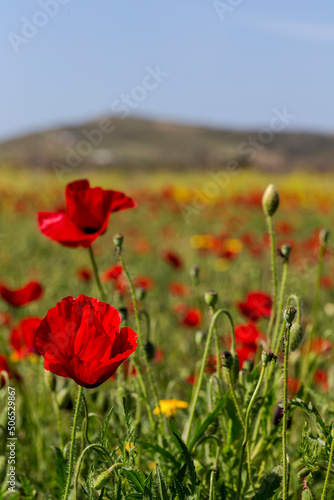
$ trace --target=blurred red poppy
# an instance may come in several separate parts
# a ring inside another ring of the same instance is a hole
[[[182,319],[182,324],[185,326],[192,327],[196,327],[200,325],[202,321],[202,315],[200,309],[194,308],[187,311]]]
[[[8,326],[11,324],[12,320],[12,316],[8,312],[0,311],[0,325],[3,326]]]
[[[249,319],[254,322],[263,317],[270,317],[272,306],[272,300],[270,296],[262,292],[252,292],[247,295],[245,302],[238,302],[237,305],[240,311],[243,315]]]
[[[90,269],[83,267],[84,268],[79,268],[76,273],[79,280],[87,282],[91,281],[92,277],[92,273]]]
[[[131,198],[120,192],[109,190],[103,190],[101,187],[91,188],[88,181],[84,179],[73,182],[67,185],[66,190],[66,211],[50,212],[39,212],[37,216],[40,231],[46,236],[63,245],[70,247],[76,247],[81,246],[85,248],[89,247],[107,228],[110,215],[113,212],[135,207],[136,203]]]
[[[36,300],[40,298],[43,292],[43,289],[40,283],[32,281],[23,287],[15,290],[8,288],[4,285],[0,285],[0,296],[9,304],[16,307],[22,306]]]
[[[78,384],[84,387],[91,388],[97,387],[113,375],[120,364],[134,352],[137,346],[137,334],[127,326],[120,329],[121,316],[115,308],[94,298],[80,295],[76,298],[66,297],[53,308],[49,310],[37,329],[36,336],[36,346],[38,350],[44,357],[46,369],[57,375],[73,379]]]
[[[236,352],[238,355],[239,360],[240,368],[242,368],[243,364],[246,360],[254,360],[257,349],[257,345],[254,343],[247,343],[249,344],[245,344],[237,345]]]
[[[180,256],[175,253],[176,252],[170,251],[164,251],[162,255],[163,259],[170,264],[173,268],[178,269],[182,268],[183,266],[183,262]]]
[[[10,337],[10,343],[19,359],[23,358],[32,353],[39,354],[36,348],[35,342],[36,334],[36,330],[42,320],[39,318],[32,317],[23,319],[12,331]]]
[[[190,294],[190,287],[187,285],[181,282],[177,281],[172,281],[169,286],[169,292],[171,295],[178,296],[186,296]]]
[[[328,392],[329,388],[328,374],[326,370],[320,369],[318,369],[315,374],[314,379],[316,383],[317,384],[321,387],[323,391]]]
[[[139,288],[143,288],[148,291],[149,290],[151,290],[154,284],[154,282],[152,278],[148,276],[142,275],[138,276],[136,276],[133,281],[134,281],[134,283],[135,287]]]
[[[103,274],[102,277],[103,281],[106,281],[115,280],[121,276],[124,273],[123,268],[121,264],[115,264],[107,269]]]
[[[254,323],[247,323],[249,324],[240,325],[235,328],[235,333],[236,341],[237,343],[246,344],[256,344],[256,343],[262,335]]]

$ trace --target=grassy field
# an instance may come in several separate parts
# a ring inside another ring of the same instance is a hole
[[[86,405],[80,404],[78,419],[70,498],[149,499],[238,499],[268,499],[333,498],[334,481],[330,455],[333,451],[331,432],[334,412],[333,329],[334,303],[332,240],[324,242],[319,230],[333,227],[334,177],[297,173],[272,176],[252,172],[162,173],[150,176],[144,173],[74,172],[60,181],[51,172],[19,170],[1,172],[0,201],[0,249],[1,283],[15,290],[30,281],[40,282],[44,291],[40,299],[18,308],[0,300],[1,351],[8,361],[11,377],[1,390],[0,438],[6,451],[0,458],[0,476],[3,498],[65,499],[71,441],[71,426],[78,388],[73,380],[57,376],[56,386],[50,390],[41,358],[35,354],[21,355],[10,344],[11,332],[26,317],[41,318],[64,297],[83,295],[102,299],[94,278],[88,249],[64,247],[44,236],[39,230],[35,213],[65,208],[65,184],[86,176],[91,185],[125,192],[137,202],[137,208],[111,214],[107,231],[92,245],[107,303],[118,309],[128,308],[128,325],[139,334],[129,286],[124,272],[115,280],[105,273],[120,262],[112,238],[117,232],[125,235],[122,252],[139,299],[140,325],[144,345],[149,341],[155,349],[146,347],[146,356],[139,345],[129,364],[122,364],[113,378],[96,388],[83,390]],[[271,245],[261,201],[264,190],[272,182],[280,194],[280,205],[273,218],[276,249],[290,243],[292,250],[287,260],[276,252],[277,288],[283,303],[276,302],[275,328],[282,333],[282,311],[291,296],[305,334],[303,341],[289,356],[289,406],[285,430],[279,405],[284,401],[282,381],[288,331],[278,345],[268,333],[270,326],[270,301],[273,297]],[[16,390],[16,433],[15,492],[8,491],[7,407],[8,384]],[[220,308],[229,310],[234,322],[241,373],[233,366],[231,380],[228,371],[216,357],[231,349],[231,327],[225,312],[213,326],[212,315]],[[277,350],[278,360],[270,363],[259,386],[262,349]],[[261,291],[267,297],[265,305],[247,303],[248,294]],[[172,414],[159,412],[149,370],[160,400],[172,400],[166,405]],[[203,300],[207,290],[217,291],[218,302],[212,307]],[[282,441],[286,438],[289,472],[282,465]],[[96,478],[109,469],[104,488],[97,489]],[[207,358],[205,350],[211,323],[213,336]],[[284,492],[285,474],[289,474],[289,494]],[[193,265],[199,267],[199,277],[196,281]],[[242,446],[247,426],[247,446]],[[261,310],[255,318],[253,308]],[[282,272],[287,280],[282,287]]]

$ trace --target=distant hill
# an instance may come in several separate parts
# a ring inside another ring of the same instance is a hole
[[[78,165],[90,167],[102,166],[160,168],[208,168],[224,166],[230,160],[236,160],[243,166],[253,166],[267,170],[289,170],[294,168],[328,170],[333,168],[334,148],[334,136],[305,133],[272,133],[268,128],[262,133],[258,131],[235,131],[154,121],[136,118],[128,118],[124,119],[111,117],[83,124],[39,132],[0,143],[0,165],[19,166],[27,166],[33,168],[51,168],[55,165],[71,168]]]

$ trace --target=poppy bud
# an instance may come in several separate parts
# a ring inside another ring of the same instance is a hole
[[[277,358],[272,351],[268,350],[264,350],[262,353],[261,358],[263,367],[269,365],[267,364],[274,360],[275,362],[277,359]]]
[[[302,494],[301,500],[315,500],[315,497],[311,489],[307,486],[306,485],[306,489],[303,489]]]
[[[207,333],[203,331],[197,331],[195,334],[195,340],[196,344],[198,347],[203,344],[206,340],[207,336]]]
[[[216,291],[210,290],[212,291],[207,291],[204,295],[204,299],[206,304],[212,307],[215,307],[216,304],[218,299],[218,295]]]
[[[144,345],[145,352],[149,361],[154,359],[155,353],[155,348],[154,344],[149,341]]]
[[[128,309],[126,307],[122,307],[118,309],[119,312],[122,318],[122,321],[126,322],[128,318]]]
[[[328,229],[324,228],[320,230],[319,236],[319,240],[321,245],[323,246],[327,245],[330,233]]]
[[[286,306],[283,311],[283,315],[284,319],[288,325],[291,325],[294,319],[297,312],[297,310],[292,306]]]
[[[304,338],[304,330],[303,326],[297,323],[296,323],[291,326],[290,333],[290,351],[292,352],[296,350],[301,344]]]
[[[121,250],[123,244],[123,240],[124,238],[122,234],[118,233],[114,235],[113,240],[115,247]]]
[[[190,275],[195,284],[197,285],[199,280],[199,273],[200,269],[199,266],[195,265],[190,268]]]
[[[226,351],[221,354],[222,365],[230,371],[233,367],[234,361],[232,354],[228,351]]]
[[[45,382],[47,386],[50,390],[52,392],[54,392],[56,387],[56,376],[51,372],[47,370],[45,370],[44,374],[45,378]]]
[[[279,205],[279,201],[280,201],[278,192],[276,188],[273,184],[270,184],[266,189],[263,195],[262,202],[262,204],[265,215],[270,216],[272,216],[276,211]]]
[[[109,482],[111,478],[111,475],[109,470],[105,470],[107,471],[102,472],[97,478],[93,486],[96,490],[100,490],[106,486]]]
[[[138,287],[136,290],[136,297],[138,301],[143,301],[145,298],[147,293],[147,289],[144,287]]]
[[[287,261],[288,261],[292,248],[290,244],[287,243],[282,245],[280,250],[281,252],[282,257]]]

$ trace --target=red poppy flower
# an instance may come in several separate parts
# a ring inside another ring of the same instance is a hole
[[[84,387],[91,388],[99,386],[114,374],[120,364],[134,352],[137,346],[137,334],[128,327],[119,328],[121,321],[121,316],[115,308],[94,298],[79,295],[77,298],[69,297],[64,298],[53,308],[49,310],[37,329],[36,336],[36,346],[38,350],[44,357],[46,369],[57,375],[73,379],[78,384]]]
[[[316,383],[317,384],[326,392],[328,392],[329,389],[328,372],[322,369],[318,369],[315,374],[314,379]]]
[[[192,309],[189,309],[185,314],[182,320],[182,324],[185,326],[192,327],[196,327],[200,325],[202,321],[202,315],[200,310],[196,308]]]
[[[177,296],[186,296],[190,294],[190,287],[181,282],[177,281],[172,281],[169,286],[169,290],[170,294]]]
[[[42,286],[37,282],[31,282],[21,288],[15,290],[7,288],[5,285],[0,285],[0,296],[9,304],[16,307],[22,306],[36,300],[40,298],[43,292]]]
[[[135,287],[139,288],[143,288],[148,291],[149,290],[151,290],[154,285],[154,282],[152,278],[148,276],[140,275],[141,276],[136,276],[134,279],[134,283]]]
[[[270,317],[272,306],[272,301],[270,296],[264,293],[260,292],[252,292],[247,295],[246,302],[238,302],[237,305],[241,313],[246,317],[252,321],[256,321],[262,317]]]
[[[84,267],[77,270],[77,276],[79,280],[87,282],[91,281],[92,277],[92,273],[90,269]]]
[[[240,325],[235,328],[235,332],[236,342],[242,344],[256,344],[256,343],[259,339],[261,337],[261,333],[258,329],[254,323],[249,323],[244,325]]]
[[[137,206],[135,202],[124,194],[120,192],[109,190],[104,190],[100,187],[90,188],[88,180],[78,180],[67,185],[66,190],[66,211],[50,212],[40,212],[37,214],[39,227],[40,231],[46,236],[66,246],[73,247],[81,246],[85,248],[89,247],[107,229],[110,213]]]
[[[12,331],[10,337],[10,343],[17,355],[19,359],[20,359],[32,353],[39,354],[36,348],[35,342],[36,334],[36,330],[42,320],[39,318],[32,317],[23,319]]]
[[[121,264],[115,264],[109,268],[104,272],[102,277],[103,281],[117,280],[120,276],[124,273],[123,268]]]
[[[169,251],[165,251],[162,255],[163,259],[170,264],[173,268],[178,269],[182,268],[183,266],[183,262],[180,256],[178,256],[175,252]]]

